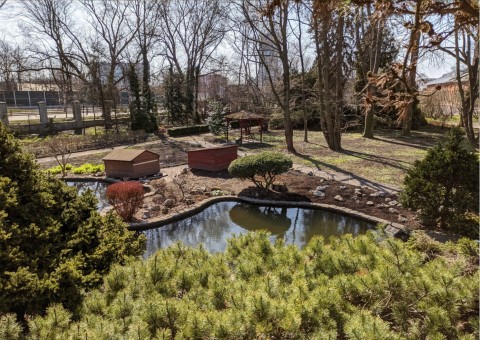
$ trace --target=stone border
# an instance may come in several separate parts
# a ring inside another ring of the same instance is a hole
[[[409,230],[404,225],[368,215],[352,209],[329,204],[289,201],[277,201],[256,199],[242,196],[234,196],[228,195],[209,198],[180,211],[175,215],[164,218],[159,218],[148,221],[129,224],[129,230],[140,231],[161,227],[171,223],[177,222],[184,219],[192,216],[200,212],[213,204],[221,202],[232,201],[257,205],[265,205],[277,207],[291,207],[324,210],[343,214],[370,222],[386,224],[385,232],[392,236],[401,238],[409,235]]]
[[[60,177],[58,178],[64,181],[69,181],[90,182],[102,182],[111,184],[122,181],[117,179],[101,176],[97,177],[93,176],[80,176],[76,177],[72,176],[68,176],[64,177]]]

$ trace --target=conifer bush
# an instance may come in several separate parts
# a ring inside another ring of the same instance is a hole
[[[253,155],[249,155],[235,160],[231,163],[228,169],[231,176],[243,179],[250,179],[257,187],[269,189],[274,182],[277,175],[286,172],[291,168],[293,164],[291,159],[281,153],[271,152],[268,151]]]
[[[446,134],[446,140],[430,149],[424,159],[415,162],[413,167],[409,170],[404,181],[404,189],[400,197],[402,204],[406,207],[418,210],[420,216],[423,220],[424,224],[431,225],[437,224],[441,227],[460,227],[465,221],[465,215],[470,212],[478,214],[479,202],[479,176],[478,155],[466,149],[463,144],[463,132],[455,127]],[[478,229],[478,221],[475,228]]]
[[[313,238],[303,250],[279,240],[272,244],[266,232],[247,234],[230,239],[225,253],[210,254],[203,248],[190,248],[177,244],[160,251],[145,261],[135,261],[126,266],[115,266],[105,278],[103,286],[86,297],[78,320],[72,320],[59,305],[49,309],[46,316],[30,320],[31,338],[40,338],[45,334],[53,334],[60,339],[101,339],[105,338],[148,339],[304,339],[478,339],[478,248],[474,241],[463,239],[460,244],[449,243],[437,245],[438,251],[428,256],[417,249],[425,236],[416,241],[417,234],[407,243],[373,233],[356,237],[348,235],[330,240],[327,245],[321,237]],[[468,249],[477,249],[472,253]]]
[[[128,181],[124,182],[120,182],[107,186],[106,196],[116,213],[125,221],[131,221],[135,214],[136,214],[143,204],[144,196],[144,189],[141,183],[134,181]]]
[[[0,315],[14,314],[20,320],[24,320],[25,316],[43,314],[48,306],[53,303],[60,303],[74,312],[82,300],[84,291],[98,286],[102,281],[102,276],[107,273],[113,263],[123,262],[131,256],[138,256],[142,251],[144,238],[127,230],[127,226],[116,215],[102,216],[96,211],[97,201],[90,190],[79,196],[76,189],[40,170],[29,154],[24,153],[16,140],[8,131],[4,124],[0,124]],[[11,320],[7,317],[0,317],[0,339],[3,334],[13,334],[16,330],[8,326]]]

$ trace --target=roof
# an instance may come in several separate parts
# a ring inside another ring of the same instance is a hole
[[[440,77],[426,82],[425,85],[428,86],[438,85],[447,84],[454,82],[457,82],[456,75],[452,72],[445,74]],[[468,81],[468,79],[467,74],[462,74],[461,77],[462,81]]]
[[[147,152],[155,155],[158,157],[160,156],[156,153],[151,151],[146,150],[132,149],[118,149],[113,151],[104,157],[103,156],[102,160],[127,161],[132,161],[140,155],[145,152]]]
[[[243,120],[260,120],[260,119],[264,120],[266,119],[264,116],[256,114],[242,110],[238,112],[229,114],[224,117],[228,119]]]

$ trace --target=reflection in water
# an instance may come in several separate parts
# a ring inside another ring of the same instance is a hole
[[[66,184],[70,186],[74,186],[77,188],[79,195],[89,189],[93,192],[98,201],[97,207],[97,211],[100,211],[109,206],[108,202],[106,198],[106,191],[108,184],[104,182],[98,181],[66,181]]]
[[[284,237],[286,244],[294,244],[302,248],[314,235],[322,235],[326,240],[330,237],[349,233],[355,235],[364,233],[369,229],[374,228],[375,224],[347,216],[328,211],[297,208],[280,208],[252,205],[234,202],[221,202],[211,206],[194,216],[159,228],[148,230],[144,232],[147,238],[147,247],[145,257],[150,256],[158,250],[179,241],[189,246],[196,246],[202,243],[210,252],[217,252],[224,251],[226,247],[226,241],[235,234],[237,235],[262,229],[267,230],[272,234],[272,241],[277,237]]]

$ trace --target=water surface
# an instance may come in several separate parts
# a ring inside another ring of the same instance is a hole
[[[226,241],[233,236],[257,230],[268,230],[272,235],[272,241],[277,237],[284,237],[286,244],[294,244],[302,248],[314,235],[322,235],[327,239],[332,236],[336,236],[349,233],[355,235],[362,234],[375,227],[373,223],[336,213],[322,210],[297,208],[279,208],[246,204],[234,202],[221,202],[212,205],[201,212],[189,218],[161,227],[145,231],[147,242],[146,257],[150,256],[159,249],[167,247],[174,243],[179,241],[189,246],[196,246],[203,243],[208,250],[212,252],[224,251],[226,247]]]
[[[98,201],[97,207],[97,211],[100,211],[109,206],[106,196],[106,190],[108,185],[109,184],[101,181],[66,181],[66,184],[70,186],[74,186],[78,189],[78,194],[82,194],[84,192],[89,189],[93,192]]]

